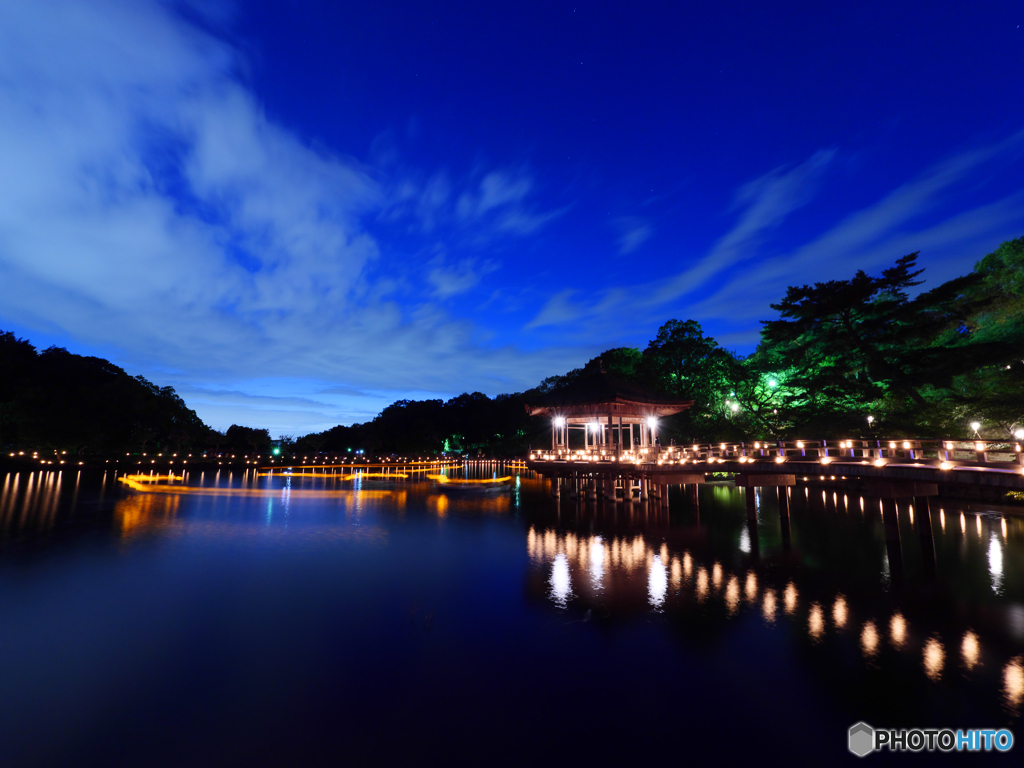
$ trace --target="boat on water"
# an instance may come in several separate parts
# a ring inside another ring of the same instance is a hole
[[[497,478],[472,479],[466,478],[453,478],[439,474],[428,474],[427,477],[435,482],[446,490],[477,492],[499,492],[507,490],[512,487],[513,476],[508,476]]]

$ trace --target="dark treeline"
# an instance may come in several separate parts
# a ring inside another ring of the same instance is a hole
[[[803,437],[969,437],[976,420],[983,436],[1003,439],[1022,427],[1024,416],[1024,238],[1008,241],[976,264],[972,272],[909,298],[910,291],[921,283],[916,253],[904,257],[875,277],[859,271],[853,278],[790,288],[774,308],[779,318],[762,322],[761,342],[754,353],[743,358],[723,348],[694,321],[668,320],[645,348],[614,348],[599,356],[607,372],[656,391],[694,400],[693,409],[662,422],[661,439],[680,442]],[[28,342],[0,331],[0,444],[12,449],[19,446],[93,453],[156,450],[268,451],[272,444],[268,430],[233,426],[224,434],[208,428],[169,387],[161,388],[98,358],[77,356],[55,347],[39,353]],[[582,368],[546,379],[530,391],[491,398],[477,392],[447,400],[397,401],[371,421],[278,442],[285,453],[435,454],[440,452],[516,454],[549,443],[549,423],[526,416],[524,402],[566,386],[597,367],[597,357]]]
[[[0,446],[9,451],[23,450],[92,455],[112,455],[127,452],[178,453],[207,450],[266,451],[272,442],[267,430],[233,426],[224,433],[209,428],[169,386],[159,387],[140,376],[133,377],[105,359],[73,354],[57,346],[39,352],[28,340],[18,339],[12,333],[0,331]]]
[[[134,451],[183,450],[194,444],[203,444],[209,429],[170,387],[159,387],[140,376],[134,377],[104,359],[73,354],[63,348],[52,347],[38,353],[33,345],[9,332],[0,332],[0,446],[47,451],[64,450],[70,453],[107,454],[128,450]]]
[[[549,425],[538,419],[530,419],[526,413],[523,394],[505,394],[490,398],[483,393],[463,394],[450,400],[398,401],[387,407],[371,422],[349,426],[337,426],[324,432],[308,435],[295,442],[294,450],[298,452],[347,452],[351,450],[364,450],[368,453],[402,455],[447,452],[500,454],[507,455],[524,453],[531,442],[538,444]]]

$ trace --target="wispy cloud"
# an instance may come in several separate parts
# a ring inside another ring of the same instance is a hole
[[[1022,151],[1024,131],[1007,139],[950,157],[889,192],[878,201],[846,217],[801,246],[782,250],[767,247],[771,234],[790,214],[812,201],[837,153],[834,149],[821,150],[796,167],[778,169],[740,187],[735,197],[736,223],[705,253],[692,259],[675,275],[653,282],[601,292],[596,299],[584,299],[569,289],[550,296],[526,328],[559,327],[579,340],[604,333],[628,319],[639,322],[666,319],[666,311],[703,321],[718,320],[731,324],[749,324],[770,315],[768,304],[781,298],[786,286],[848,276],[858,268],[871,269],[892,263],[896,257],[921,249],[932,264],[953,256],[961,273],[963,253],[979,256],[1002,240],[1019,236],[1024,216],[1024,190],[993,202],[937,217],[953,188],[976,176],[987,164]],[[931,276],[944,280],[955,275],[941,269],[932,271]],[[738,329],[730,338],[746,339],[751,333]]]
[[[513,175],[506,172],[495,171],[487,174],[480,180],[478,189],[461,194],[458,202],[457,211],[460,218],[466,220],[482,216],[495,209],[507,206],[515,206],[521,203],[530,191],[533,181],[524,175]]]
[[[941,265],[943,258],[970,252],[978,257],[1003,240],[1019,236],[1024,222],[1024,190],[990,203],[952,214],[934,223],[924,223],[921,219],[942,204],[949,190],[970,177],[987,163],[1011,151],[1019,151],[1024,141],[1023,131],[1000,142],[956,155],[929,169],[919,177],[900,186],[865,208],[852,214],[804,245],[762,260],[729,279],[714,292],[690,309],[703,317],[765,316],[768,302],[749,302],[737,307],[736,295],[774,295],[776,300],[781,298],[786,286],[846,277],[858,268],[869,270],[891,264],[897,257],[921,250],[927,263]],[[929,271],[926,277],[945,279],[955,276],[941,269]],[[956,271],[962,272],[961,260],[957,259]]]
[[[312,145],[268,117],[241,76],[246,64],[238,52],[158,2],[41,0],[0,6],[0,233],[0,321],[119,350],[119,361],[145,373],[179,371],[210,381],[308,377],[356,388],[447,391],[452,385],[449,364],[455,362],[465,388],[493,391],[520,389],[544,376],[560,353],[525,354],[512,347],[479,349],[474,328],[434,307],[419,305],[414,314],[392,299],[405,278],[390,275],[380,242],[366,224],[394,211],[428,231],[451,225],[464,215],[465,224],[523,235],[534,231],[555,215],[530,204],[531,177],[494,170],[461,187],[440,171],[421,184],[388,176],[349,157]],[[461,293],[490,268],[485,260],[461,259],[422,268],[438,300]]]
[[[736,224],[697,262],[649,293],[648,305],[659,305],[699,289],[707,280],[746,258],[750,258],[765,236],[784,221],[789,214],[810,202],[820,183],[821,177],[835,155],[835,149],[819,150],[807,160],[794,168],[779,168],[741,187],[736,194],[735,208],[742,211]]]
[[[651,223],[642,218],[634,216],[619,217],[615,222],[620,231],[619,241],[619,254],[625,255],[634,251],[654,234],[654,229]]]
[[[470,290],[479,283],[483,275],[496,269],[497,265],[491,262],[478,263],[472,259],[463,259],[454,265],[448,266],[442,256],[433,261],[434,265],[428,274],[428,279],[434,288],[434,295],[439,299],[443,300]]]
[[[670,278],[629,291],[613,289],[602,292],[596,300],[588,302],[572,302],[572,292],[565,291],[551,297],[527,328],[599,319],[613,309],[618,314],[636,318],[638,308],[648,314],[651,308],[659,307],[701,287],[707,280],[745,258],[749,258],[763,236],[782,222],[787,215],[810,201],[823,173],[835,154],[835,150],[821,150],[795,168],[780,168],[742,186],[736,194],[735,207],[741,211],[738,221],[707,253]],[[603,330],[602,324],[597,323],[592,326]]]

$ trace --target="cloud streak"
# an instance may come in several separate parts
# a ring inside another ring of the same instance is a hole
[[[654,228],[649,222],[639,217],[629,216],[618,219],[616,223],[621,232],[618,242],[620,255],[625,255],[631,253],[652,237],[654,233]]]
[[[466,223],[519,234],[534,232],[555,214],[530,205],[530,177],[490,171],[460,198],[444,173],[406,189],[351,158],[313,146],[269,119],[239,73],[246,67],[236,51],[156,2],[42,2],[0,7],[0,181],[0,320],[119,351],[118,360],[152,377],[175,370],[209,381],[303,377],[381,391],[450,390],[453,367],[460,372],[460,388],[500,391],[525,388],[545,374],[560,352],[527,355],[511,347],[479,349],[473,327],[426,303],[401,304],[388,294],[408,289],[409,263],[392,276],[380,243],[365,224],[409,204],[397,214],[429,230],[465,217]],[[419,275],[440,301],[470,289],[490,267],[486,262],[465,260],[420,268]]]
[[[735,197],[736,223],[707,253],[689,260],[684,269],[666,279],[600,292],[595,300],[582,300],[574,290],[564,290],[549,298],[526,328],[557,327],[581,340],[592,334],[604,334],[627,318],[636,323],[665,318],[665,311],[707,321],[748,324],[771,314],[767,304],[782,297],[786,286],[849,276],[854,270],[880,267],[909,252],[921,250],[939,260],[966,252],[979,255],[1002,240],[1018,236],[1024,213],[1024,190],[993,202],[953,214],[934,222],[950,191],[968,181],[990,163],[1021,151],[1024,131],[1007,139],[952,156],[891,191],[874,203],[846,217],[804,245],[774,253],[764,254],[772,232],[792,213],[812,201],[837,153],[835,149],[821,150],[793,169],[778,169],[740,187]],[[751,332],[739,330],[732,337],[747,339]],[[940,280],[955,276],[939,269]]]

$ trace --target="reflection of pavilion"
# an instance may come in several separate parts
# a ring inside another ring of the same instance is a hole
[[[534,567],[527,591],[563,610],[581,603],[596,620],[650,612],[687,618],[682,626],[692,629],[696,623],[727,621],[748,612],[757,612],[768,625],[784,622],[806,634],[810,642],[818,644],[835,635],[851,635],[866,664],[900,663],[900,655],[913,654],[923,674],[934,682],[958,670],[963,676],[998,664],[1001,700],[1013,716],[1019,715],[1024,704],[1024,658],[1011,651],[1008,660],[1003,643],[992,637],[990,643],[971,628],[945,640],[935,626],[927,627],[927,618],[898,607],[878,610],[840,592],[828,594],[791,576],[777,577],[753,567],[734,569],[717,558],[709,563],[687,549],[677,550],[662,541],[653,543],[640,535],[606,536],[530,526],[525,544]]]

